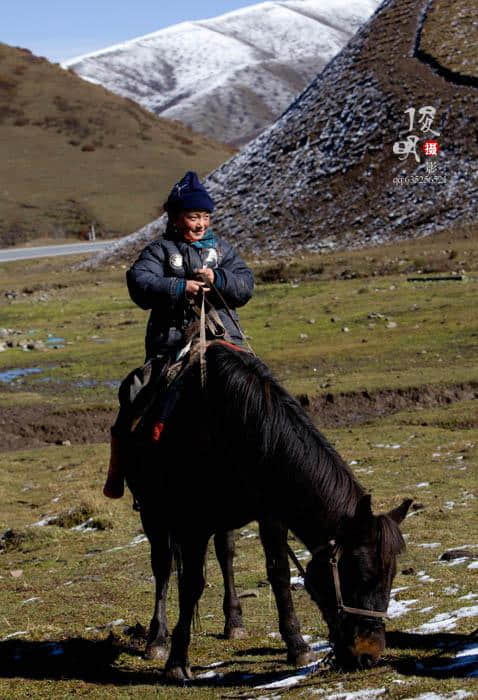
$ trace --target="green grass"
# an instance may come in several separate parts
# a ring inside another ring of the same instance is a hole
[[[139,624],[147,627],[152,610],[153,590],[147,542],[134,543],[142,530],[129,496],[115,503],[101,497],[108,453],[107,443],[92,445],[55,446],[0,453],[0,530],[14,530],[5,551],[0,554],[0,639],[19,630],[26,633],[0,643],[0,698],[68,698],[78,695],[101,698],[264,697],[307,697],[384,687],[392,700],[410,699],[430,690],[445,695],[460,689],[476,694],[476,681],[458,677],[434,678],[431,674],[417,675],[415,661],[425,662],[439,652],[438,639],[425,635],[430,648],[416,648],[412,636],[402,649],[391,643],[381,666],[369,672],[343,674],[329,670],[307,677],[290,690],[253,690],[241,676],[252,673],[257,683],[291,673],[281,641],[270,634],[277,632],[275,606],[266,579],[263,556],[253,524],[239,537],[235,574],[240,591],[253,588],[258,596],[242,599],[249,638],[232,642],[222,640],[222,584],[218,567],[211,550],[207,570],[208,584],[200,604],[201,626],[193,635],[190,658],[197,674],[216,661],[224,661],[225,686],[210,680],[182,689],[161,684],[161,664],[141,659],[144,642]],[[294,282],[259,284],[253,299],[240,315],[256,351],[293,392],[320,393],[476,382],[476,281],[414,285],[395,271],[352,279],[310,279],[304,260]],[[459,599],[476,589],[476,572],[467,561],[454,566],[437,560],[445,550],[478,543],[476,519],[478,448],[475,399],[430,408],[410,409],[360,425],[325,431],[372,495],[375,512],[387,511],[408,496],[423,505],[402,523],[408,549],[401,557],[394,586],[404,588],[396,594],[396,601],[414,601],[406,613],[388,622],[388,631],[402,633],[418,628],[436,615],[476,605],[476,599]],[[26,352],[11,348],[0,354],[2,368],[42,366],[52,382],[41,382],[42,375],[31,376],[0,390],[0,409],[55,406],[58,411],[115,404],[115,390],[103,383],[91,388],[75,386],[79,378],[105,382],[122,377],[130,367],[142,362],[145,315],[127,299],[122,268],[103,270],[99,287],[96,274],[61,269],[58,260],[0,266],[1,326],[21,329],[25,336],[47,340],[47,333],[66,338],[64,349]],[[323,640],[327,630],[317,610],[303,590],[292,593],[304,633]],[[70,530],[66,515],[72,509],[75,524],[82,513],[105,528],[94,532]],[[462,617],[449,633],[448,641],[461,640],[476,628],[476,617]],[[365,251],[341,253],[347,267],[361,266]],[[384,248],[366,253],[384,265],[395,256],[394,251]],[[443,243],[430,240],[413,244],[413,257]],[[177,616],[177,592],[173,584],[170,593],[170,620]],[[61,514],[58,523],[34,528],[34,522]],[[61,642],[63,654],[53,656],[46,642]],[[370,312],[395,320],[397,328],[386,328],[386,318],[368,319]],[[19,296],[9,302],[2,292],[14,288]],[[475,252],[475,243],[466,239],[456,244]],[[325,260],[329,270],[339,263],[333,254]],[[24,297],[21,290],[37,284],[40,288]],[[110,343],[96,344],[93,335],[111,339]],[[111,628],[108,623],[119,619],[126,621]],[[296,551],[303,546],[291,539]],[[477,273],[473,264],[468,277]]]

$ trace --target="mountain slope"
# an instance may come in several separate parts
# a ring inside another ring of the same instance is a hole
[[[184,125],[158,118],[135,103],[107,92],[104,88],[87,83],[74,74],[33,55],[29,51],[0,44],[0,179],[4,184],[0,189],[0,245],[16,243],[33,237],[83,233],[96,221],[98,233],[124,234],[156,216],[172,184],[194,161],[198,170],[204,174],[231,156],[234,150],[195,133]]]
[[[478,48],[468,43],[478,11],[473,1],[386,0],[378,11],[277,122],[207,178],[207,186],[218,203],[214,227],[233,242],[254,254],[272,253],[282,255],[299,250],[315,251],[340,246],[356,246],[428,234],[455,223],[476,222],[478,199],[478,80],[475,76],[478,63]],[[409,133],[409,110],[432,106],[437,111],[431,128],[438,133],[439,155],[431,160],[418,150],[419,160],[394,153],[394,144],[416,134],[422,144],[430,134],[422,131],[417,120]],[[130,258],[164,224],[160,220],[125,239],[105,255],[105,259],[117,257]],[[468,64],[465,84],[456,58],[454,72],[441,64],[439,55],[444,34],[453,47],[454,55],[466,53]],[[423,42],[427,41],[428,60],[422,59]],[[428,176],[426,162],[433,163],[435,172]]]
[[[246,143],[276,119],[294,98],[338,52],[379,4],[379,0],[286,0],[282,2],[264,2],[208,20],[182,23],[124,43],[64,63],[87,80],[100,83],[117,94],[129,97],[163,117],[176,119],[217,140],[237,145]]]

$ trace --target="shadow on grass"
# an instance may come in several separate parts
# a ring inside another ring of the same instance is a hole
[[[19,678],[35,680],[79,680],[100,685],[171,685],[171,682],[163,677],[162,666],[151,669],[151,662],[143,662],[148,665],[144,670],[125,667],[124,662],[120,665],[115,665],[120,655],[125,653],[138,658],[141,654],[136,646],[121,641],[112,634],[108,638],[100,640],[77,638],[53,641],[9,640],[0,643],[0,678]],[[271,660],[261,663],[263,669],[264,665],[271,665],[274,669],[259,672],[254,669],[256,661],[243,659],[241,663],[241,670],[227,671],[230,667],[236,665],[237,661],[227,661],[214,668],[198,666],[193,667],[194,674],[199,675],[204,672],[216,674],[205,678],[198,678],[185,684],[189,687],[251,687],[276,681],[286,676],[305,675],[305,669],[290,669],[286,671],[277,670],[277,663]],[[250,650],[251,655],[271,651],[254,648]]]
[[[0,677],[39,680],[79,680],[100,685],[170,685],[169,681],[162,676],[162,667],[152,668],[149,661],[143,670],[115,664],[123,653],[139,658],[140,649],[111,635],[105,639],[93,639],[75,638],[48,642],[12,639],[0,643]],[[477,674],[478,662],[478,630],[469,635],[442,633],[424,635],[394,631],[387,634],[388,649],[418,650],[434,652],[430,657],[417,659],[416,654],[394,659],[389,657],[385,663],[401,675],[422,675],[436,678],[469,677]],[[238,661],[227,661],[215,667],[193,667],[194,674],[209,673],[215,674],[187,683],[188,687],[254,687],[297,677],[297,682],[312,674],[315,679],[328,674],[328,670],[311,667],[296,669],[278,670],[279,660],[260,661],[263,670],[264,665],[274,667],[269,670],[255,671],[256,661],[241,659],[241,670],[227,670]],[[253,647],[236,653],[235,656],[275,656],[281,650]],[[463,651],[467,654],[457,658],[456,654]]]
[[[469,634],[440,633],[422,634],[395,631],[387,633],[387,648],[427,651],[432,652],[430,656],[417,659],[416,655],[411,654],[390,661],[391,666],[399,673],[403,675],[426,676],[435,678],[468,677],[478,677],[478,629]]]

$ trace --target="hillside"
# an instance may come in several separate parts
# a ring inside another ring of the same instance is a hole
[[[208,178],[207,184],[219,205],[215,217],[215,228],[244,249],[261,256],[268,254],[286,255],[291,250],[318,251],[335,247],[356,246],[430,234],[446,226],[475,222],[478,202],[478,138],[477,44],[472,41],[478,16],[478,9],[472,0],[456,2],[449,0],[387,0],[370,20],[286,112],[283,117]],[[129,259],[163,224],[156,221],[103,255],[105,259],[117,256]],[[419,110],[430,105],[437,111],[430,127],[438,135],[439,155],[431,160],[418,148],[431,133],[423,131]],[[395,143],[407,140],[408,135],[418,135],[417,158],[412,153],[405,159],[393,151]],[[450,66],[441,65],[444,36],[450,47]],[[409,111],[416,109],[413,134],[409,132]],[[433,163],[434,172],[428,175],[425,161]],[[459,72],[462,65],[467,67],[466,75]]]
[[[200,172],[206,173],[231,156],[234,150],[195,133],[182,124],[158,118],[130,100],[113,95],[102,87],[87,83],[74,74],[33,55],[27,50],[0,44],[0,180],[5,184],[0,190],[0,246],[21,242],[38,236],[47,237],[84,233],[94,221],[99,234],[115,235],[127,233],[156,217],[171,185],[193,163]]]
[[[103,85],[115,93],[131,98],[161,116],[179,120],[204,134],[223,142],[238,145],[247,143],[278,118],[290,103],[341,49],[378,6],[380,0],[286,0],[282,2],[263,2],[207,20],[186,22],[68,61],[64,64],[86,79]]]

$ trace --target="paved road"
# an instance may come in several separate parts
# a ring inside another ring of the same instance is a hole
[[[89,253],[101,250],[107,247],[114,240],[102,241],[78,243],[55,245],[36,247],[0,249],[0,263],[3,262],[44,257],[67,255]]]

